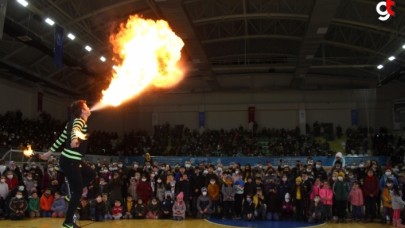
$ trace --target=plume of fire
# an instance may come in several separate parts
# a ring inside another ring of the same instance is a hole
[[[74,130],[75,135],[80,139],[83,140],[87,140],[87,134],[83,134],[82,132],[78,130]]]
[[[118,33],[111,35],[109,40],[117,57],[116,61],[120,63],[113,67],[113,75],[109,87],[102,92],[102,100],[91,109],[91,111],[103,108],[107,106],[117,106],[126,101],[138,95],[150,86],[165,88],[170,88],[177,84],[183,77],[183,71],[178,65],[181,55],[181,50],[185,43],[172,30],[166,21],[162,20],[156,20],[144,19],[136,15],[132,15],[125,24],[121,24]]]
[[[31,145],[27,145],[27,149],[23,151],[24,156],[29,157],[31,157],[34,153],[32,149],[31,150]]]

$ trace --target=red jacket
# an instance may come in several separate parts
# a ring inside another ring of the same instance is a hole
[[[333,203],[333,192],[331,188],[327,189],[325,188],[323,188],[319,190],[319,195],[323,204],[323,205],[327,205],[331,206]]]
[[[362,206],[364,205],[363,198],[363,193],[361,189],[361,188],[357,187],[359,188],[354,189],[353,187],[349,194],[348,198],[351,204],[355,206]]]
[[[363,189],[365,198],[366,197],[370,197],[370,196],[372,193],[375,198],[378,194],[379,190],[379,183],[378,179],[374,176],[372,176],[372,177],[366,176],[364,180]]]
[[[16,187],[18,186],[18,180],[15,176],[14,174],[14,177],[11,179],[6,178],[6,182],[8,186],[9,191],[11,191]]]
[[[43,211],[51,211],[52,204],[54,200],[54,197],[51,195],[50,194],[47,198],[44,193],[40,198],[40,209]]]
[[[140,181],[137,186],[137,187],[136,191],[139,199],[140,197],[145,205],[149,200],[152,194],[152,189],[150,185],[150,182],[146,181],[145,182],[141,181]]]
[[[120,213],[122,214],[123,210],[121,206],[114,206],[112,209],[112,215],[116,215]]]

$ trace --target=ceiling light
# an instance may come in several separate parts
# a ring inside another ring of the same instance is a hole
[[[377,69],[382,69],[383,68],[383,64],[382,66],[381,64],[377,66]]]
[[[29,3],[27,1],[23,0],[17,0],[18,3],[25,7],[27,7]]]
[[[86,45],[85,48],[89,53],[92,49],[89,45]]]
[[[106,58],[103,56],[101,56],[100,59],[103,63],[104,62],[106,61]]]
[[[56,23],[51,19],[49,18],[46,18],[45,21],[46,23],[52,26]]]
[[[395,60],[395,56],[391,56],[387,59],[390,61],[391,61]]]
[[[401,47],[404,49],[405,49],[405,44]]]
[[[70,32],[67,36],[69,39],[74,40],[75,39],[75,35],[74,35],[71,33]]]

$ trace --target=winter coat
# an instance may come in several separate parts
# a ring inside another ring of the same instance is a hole
[[[59,198],[54,200],[52,205],[51,209],[53,212],[62,213],[66,213],[67,209],[67,205],[65,199],[61,197]]]
[[[363,185],[364,196],[367,197],[369,197],[372,193],[373,197],[377,197],[379,192],[379,186],[378,179],[374,176],[370,177],[368,176],[366,177],[365,177]]]
[[[330,189],[323,188],[319,190],[319,195],[324,206],[325,205],[331,205],[329,206],[333,205],[333,193],[332,189],[328,188]]]
[[[183,200],[182,202],[178,203],[180,202],[175,202],[172,208],[173,214],[173,216],[185,218],[186,206]]]
[[[52,195],[46,196],[44,195],[46,194],[43,194],[40,199],[40,209],[43,211],[51,211],[52,204],[54,200],[54,197]]]
[[[39,203],[39,198],[37,197],[38,198],[33,199],[35,198],[31,198],[29,199],[28,208],[30,212],[33,211],[38,211],[40,210]]]
[[[210,184],[208,185],[207,189],[207,193],[211,199],[212,201],[216,201],[220,199],[220,191],[219,186],[216,182],[214,185]]]
[[[404,209],[405,203],[402,199],[402,197],[397,195],[391,194],[392,202],[392,209],[401,209],[402,211],[403,207]]]
[[[222,188],[223,201],[235,201],[235,197],[236,189],[233,185],[223,185]]]
[[[334,183],[333,189],[334,195],[336,200],[339,201],[344,201],[348,200],[348,195],[350,191],[348,182],[342,181],[338,181]]]
[[[390,191],[387,187],[385,187],[382,192],[381,196],[381,200],[382,200],[383,207],[392,208],[392,200],[391,196]]]
[[[353,206],[362,206],[364,205],[363,198],[363,193],[360,187],[356,188],[352,188],[352,189],[349,194],[348,199]]]
[[[200,195],[197,199],[196,208],[197,206],[198,211],[205,210],[203,209],[210,208],[212,204],[212,203],[211,199],[207,196]]]
[[[136,192],[137,191],[138,198],[142,199],[142,202],[147,203],[152,195],[152,189],[150,185],[150,182],[146,181],[144,182],[142,181],[138,183]]]

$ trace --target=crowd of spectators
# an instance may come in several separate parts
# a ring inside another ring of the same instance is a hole
[[[332,124],[316,123],[311,127],[307,126],[307,134],[301,134],[299,128],[293,129],[280,129],[260,128],[256,127],[252,129],[241,127],[226,130],[222,129],[218,130],[206,129],[202,130],[192,130],[182,126],[173,126],[166,124],[154,126],[153,135],[141,130],[128,132],[121,136],[114,132],[90,131],[88,154],[109,155],[140,156],[147,152],[157,155],[170,156],[288,156],[306,156],[310,155],[327,156],[333,155],[335,152],[331,150],[329,143],[326,139],[334,135],[338,138],[342,137],[343,131],[341,127],[336,127],[336,134],[331,133],[330,129]],[[51,144],[63,129],[64,123],[53,118],[48,113],[42,113],[35,119],[25,119],[20,111],[8,112],[0,116],[0,146],[4,148],[12,148],[23,149],[28,143],[35,151],[47,151]],[[350,128],[345,131],[346,137],[345,150],[346,154],[369,154],[370,150],[375,155],[392,155],[398,153],[398,149],[405,145],[405,141],[390,134],[387,129],[382,128],[377,131],[363,128]]]
[[[383,168],[374,160],[363,161],[358,164],[345,164],[343,155],[337,152],[333,166],[329,169],[325,169],[321,161],[315,161],[310,157],[303,163],[299,161],[293,166],[282,163],[273,166],[270,162],[242,166],[235,162],[228,164],[193,164],[188,160],[184,164],[173,167],[167,164],[155,162],[148,154],[142,164],[135,162],[128,167],[122,162],[99,161],[94,163],[84,161],[97,172],[95,180],[84,188],[81,201],[76,213],[80,221],[87,220],[97,221],[123,219],[168,219],[181,220],[189,218],[216,218],[253,221],[254,220],[294,220],[314,223],[328,221],[345,223],[349,218],[353,221],[376,222],[381,221],[388,224],[401,225],[400,213],[405,203],[402,199],[405,188],[405,169],[400,166]],[[0,217],[14,220],[41,217],[64,217],[67,205],[64,196],[68,194],[63,172],[58,169],[58,158],[52,157],[43,166],[33,162],[19,166],[12,161],[0,161]]]

